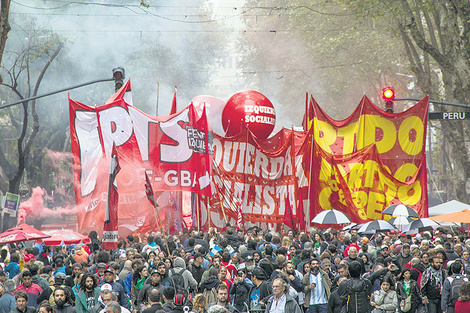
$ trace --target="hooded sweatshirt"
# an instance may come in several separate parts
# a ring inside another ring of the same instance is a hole
[[[184,286],[179,286],[186,290],[188,290],[188,286],[189,287],[193,290],[197,290],[197,282],[192,275],[191,272],[186,269],[186,265],[184,261],[181,257],[176,257],[173,263],[175,269],[171,269],[169,273],[170,278],[174,274],[178,273],[182,276],[183,280]]]
[[[160,285],[165,287],[170,286],[174,287],[175,288],[173,280],[169,277],[167,265],[162,261],[158,263],[157,268],[162,265],[164,265],[165,267],[165,273],[162,275],[161,276]]]

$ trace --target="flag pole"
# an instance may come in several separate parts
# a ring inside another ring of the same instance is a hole
[[[196,199],[195,208],[196,212],[197,228],[199,233],[200,231],[200,211],[199,213],[200,208],[198,207],[200,207],[199,202],[199,196],[200,195],[196,194]]]
[[[157,99],[156,104],[156,116],[158,116],[158,113],[159,109],[158,111],[159,101],[159,79],[157,79],[157,95],[156,99],[157,97],[156,101]]]
[[[208,215],[208,230],[210,229],[211,225],[211,215],[210,215],[211,213],[209,204],[209,200],[206,196],[206,203]]]
[[[154,213],[156,217],[156,220],[158,217],[158,223],[159,221],[161,231],[164,238],[164,239],[168,254],[168,258],[169,257],[170,251],[168,246],[168,242],[167,238],[166,233],[163,228],[162,222],[159,213],[158,209],[158,205],[155,201],[155,209]]]

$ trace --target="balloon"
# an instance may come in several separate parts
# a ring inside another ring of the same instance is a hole
[[[222,112],[225,105],[224,101],[218,98],[211,96],[205,95],[201,95],[195,97],[191,100],[199,116],[201,116],[205,104],[206,107],[206,112],[209,123],[211,127],[214,132],[220,134],[225,134],[222,125]]]
[[[244,123],[255,136],[261,139],[266,139],[272,132],[274,128],[276,119],[275,111],[273,106],[269,99],[259,92],[251,90],[245,90],[234,94],[227,102],[222,113],[222,126],[226,132],[226,136],[233,136],[237,134],[241,131],[241,123]]]

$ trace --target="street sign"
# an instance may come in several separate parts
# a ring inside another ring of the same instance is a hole
[[[15,216],[19,207],[20,197],[19,195],[14,194],[7,192],[6,195],[4,206],[4,211],[8,213],[12,216]]]
[[[470,112],[430,112],[428,116],[429,120],[461,120],[470,119]]]
[[[19,194],[21,198],[22,199],[26,199],[30,197],[30,187],[25,183],[24,183],[19,186]]]

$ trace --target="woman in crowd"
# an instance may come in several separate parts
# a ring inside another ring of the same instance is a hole
[[[324,238],[323,234],[317,232],[317,233],[314,234],[314,240],[313,247],[315,251],[317,254],[318,255],[322,254],[328,247],[328,243],[324,240]]]
[[[406,312],[410,313],[415,313],[422,302],[422,297],[420,289],[417,282],[411,278],[411,269],[405,268],[402,273],[402,280],[398,281],[397,286],[397,294],[399,303],[410,300],[411,306],[409,311]],[[411,298],[407,300],[408,296]],[[399,306],[403,308],[402,304]]]
[[[138,296],[140,291],[142,288],[145,282],[148,277],[148,269],[144,266],[146,265],[139,265],[134,272],[132,277],[131,294],[132,303],[134,307],[138,310],[140,308],[136,308]]]
[[[394,280],[392,275],[389,271],[383,278],[381,285],[381,289],[374,292],[371,298],[371,306],[374,308],[372,312],[375,313],[394,313],[398,305],[398,299],[395,290],[393,290],[394,285]]]
[[[466,313],[470,312],[470,282],[464,282],[461,286],[459,292],[459,298],[455,305],[455,313]]]
[[[208,305],[205,297],[201,294],[197,294],[194,298],[193,303],[193,309],[192,311],[196,313],[207,313],[207,305]]]
[[[228,271],[226,267],[222,265],[222,266],[219,267],[218,274],[218,280],[219,280],[228,287],[228,290],[231,290],[233,284],[233,280]],[[228,300],[226,301],[230,302],[230,294],[228,294]]]

